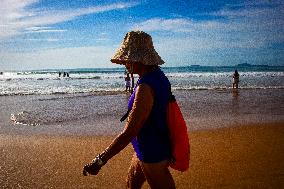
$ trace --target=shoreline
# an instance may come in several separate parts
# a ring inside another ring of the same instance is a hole
[[[0,97],[0,103],[2,107],[0,110],[0,134],[26,134],[35,135],[39,134],[62,135],[115,135],[121,132],[124,124],[119,121],[121,117],[127,110],[127,106],[129,94],[95,95],[42,95],[10,96]],[[220,128],[237,125],[258,124],[276,122],[284,122],[284,108],[283,104],[284,98],[282,89],[271,89],[267,90],[239,90],[236,93],[231,90],[217,90],[213,91],[207,90],[192,91],[184,90],[174,91],[174,93],[190,132],[198,130]],[[32,125],[13,124],[11,120],[12,114],[15,121],[30,124]]]
[[[177,188],[276,188],[280,188],[284,186],[284,163],[281,158],[284,157],[284,131],[283,122],[278,123],[243,125],[233,127],[194,131],[189,134],[191,146],[191,152],[190,169],[183,173],[181,173],[171,169]],[[4,188],[90,188],[113,188],[113,184],[118,188],[124,188],[126,175],[133,151],[130,144],[121,152],[108,162],[102,169],[98,176],[82,177],[82,166],[87,163],[105,148],[115,138],[112,136],[59,136],[41,135],[29,136],[0,134],[0,141],[1,160],[0,167],[0,185]],[[147,184],[144,184],[143,188],[149,188]]]
[[[0,97],[19,97],[32,96],[51,97],[60,95],[64,97],[59,97],[62,98],[72,98],[81,97],[94,96],[115,95],[131,95],[131,93],[127,91],[124,90],[126,89],[119,88],[121,89],[113,90],[101,90],[93,91],[66,93],[67,92],[44,93],[43,94],[39,93],[24,93],[4,94],[0,94]],[[239,87],[238,89],[232,88],[231,86],[229,87],[225,87],[205,88],[183,88],[175,87],[177,88],[172,88],[173,94],[181,92],[197,92],[201,91],[216,92],[236,92],[245,91],[266,90],[284,90],[284,86],[270,87],[251,87],[253,88],[245,87]],[[52,98],[51,98],[47,100],[54,99]]]

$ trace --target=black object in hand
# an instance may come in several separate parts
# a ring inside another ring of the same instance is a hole
[[[86,176],[89,174],[92,175],[97,175],[100,169],[101,169],[101,165],[99,165],[95,162],[97,161],[93,161],[90,163],[85,165],[83,169],[83,175]]]
[[[91,163],[85,165],[83,169],[83,175],[86,176],[88,175],[88,173],[92,175],[97,175],[102,166],[107,162],[103,162],[101,158],[101,154],[100,154],[94,159],[93,159]]]

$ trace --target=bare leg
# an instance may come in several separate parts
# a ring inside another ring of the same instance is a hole
[[[132,159],[130,167],[128,171],[127,180],[127,189],[141,189],[141,188],[143,184],[146,180],[140,164],[138,159],[135,154],[134,154]]]
[[[168,168],[169,164],[169,160],[165,160],[158,163],[145,163],[141,162],[142,168],[147,181],[151,188],[152,189],[175,189],[175,184],[171,174]]]

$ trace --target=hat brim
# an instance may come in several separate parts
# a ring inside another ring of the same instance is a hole
[[[111,58],[111,62],[113,63],[125,65],[127,63],[138,63],[151,66],[152,65],[161,65],[165,63],[158,54],[155,49],[153,45],[152,39],[150,35],[144,32],[140,31],[132,31],[127,33],[125,37],[123,42],[120,47],[116,52],[114,56]]]
[[[124,65],[128,63],[141,63],[139,61],[135,61],[126,59],[120,60],[122,59],[111,59],[110,61],[113,63],[117,64]]]

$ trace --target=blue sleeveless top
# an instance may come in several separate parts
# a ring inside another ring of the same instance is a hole
[[[166,124],[166,109],[169,99],[170,84],[167,78],[164,74],[160,69],[157,69],[145,75],[139,79],[134,91],[129,100],[128,105],[128,109],[131,110],[135,98],[135,94],[137,86],[143,83],[145,83],[151,87],[154,92],[154,101],[152,109],[150,114],[148,118],[140,130],[137,136],[132,140],[132,144],[135,151],[140,161],[147,163],[154,163],[162,161],[171,157],[171,147],[169,137],[168,128]]]

